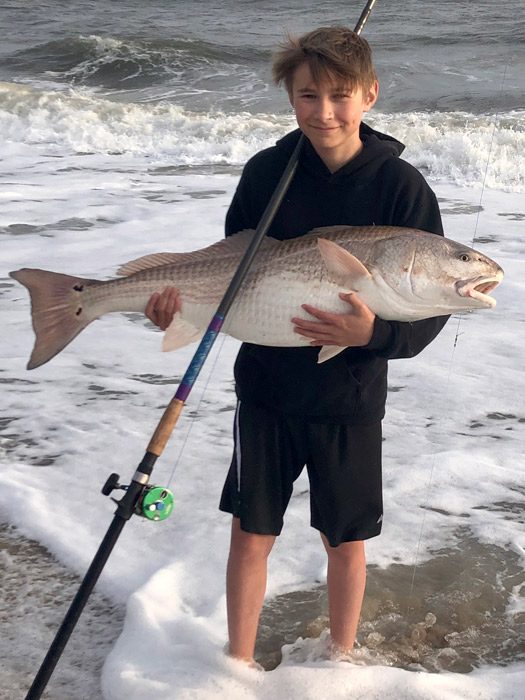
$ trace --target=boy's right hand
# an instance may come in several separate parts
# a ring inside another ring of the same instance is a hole
[[[167,287],[160,293],[154,293],[149,300],[145,309],[145,315],[157,326],[164,331],[171,323],[175,314],[181,310],[182,306],[180,296],[180,291],[174,287]]]

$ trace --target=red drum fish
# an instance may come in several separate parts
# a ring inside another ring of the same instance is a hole
[[[294,347],[308,344],[309,340],[293,332],[292,316],[309,317],[300,305],[307,303],[330,312],[348,312],[348,305],[338,297],[341,291],[355,291],[376,315],[386,320],[412,321],[437,316],[495,306],[496,301],[490,294],[503,279],[503,271],[497,263],[476,250],[438,235],[408,228],[331,226],[316,229],[303,236],[283,241],[266,237],[221,330],[242,341],[264,345]],[[37,339],[28,364],[29,370],[42,365],[58,353],[94,320],[109,312],[143,311],[151,295],[171,285],[180,290],[182,308],[166,331],[162,349],[172,350],[199,339],[206,329],[247,247],[253,231],[243,231],[200,250],[183,253],[156,253],[124,264],[117,272],[120,277],[107,281],[88,279],[36,269],[25,268],[9,274],[28,288],[31,298],[33,326]],[[320,350],[319,361],[326,361],[344,348],[327,346]]]

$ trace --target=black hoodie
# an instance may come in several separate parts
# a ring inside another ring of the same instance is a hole
[[[415,356],[438,334],[448,317],[439,317],[411,323],[375,319],[372,339],[366,347],[348,349],[324,363],[317,364],[318,347],[280,348],[243,344],[235,365],[236,392],[239,400],[260,404],[286,414],[303,416],[317,422],[364,424],[380,420],[384,414],[387,380],[387,359]],[[411,227],[443,235],[440,213],[435,195],[417,170],[398,157],[405,148],[401,143],[362,124],[360,134],[364,147],[359,154],[336,172],[331,173],[306,138],[300,157],[297,171],[267,234],[281,240],[300,236],[317,227],[333,225],[389,225]],[[246,165],[226,218],[226,236],[247,228],[255,229],[298,140],[300,133],[298,129],[282,138],[274,147],[258,152]]]

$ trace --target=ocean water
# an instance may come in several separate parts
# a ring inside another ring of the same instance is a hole
[[[224,657],[225,628],[224,573],[229,531],[229,519],[216,508],[230,453],[234,399],[232,365],[238,345],[230,339],[219,339],[154,475],[154,482],[173,488],[177,507],[171,519],[162,524],[133,519],[125,530],[49,686],[49,698],[65,699],[234,698],[482,698],[489,700],[521,697],[525,671],[523,464],[525,409],[523,372],[525,172],[525,41],[522,2],[378,1],[364,32],[375,52],[382,94],[368,122],[406,143],[405,158],[422,170],[439,197],[447,235],[494,257],[507,273],[494,310],[456,317],[417,359],[391,362],[384,451],[385,522],[382,536],[368,543],[369,581],[355,662],[343,668],[324,660],[326,625],[325,561],[317,534],[308,527],[308,483],[301,476],[270,564],[270,578],[257,655],[269,672],[255,675]],[[0,6],[0,309],[3,325],[0,371],[0,554],[2,561],[0,698],[22,697],[111,519],[114,506],[99,491],[112,470],[129,479],[195,348],[160,354],[160,334],[138,315],[105,316],[47,365],[30,373],[24,369],[32,344],[27,295],[7,274],[18,267],[35,266],[100,278],[110,277],[122,262],[154,251],[196,249],[221,237],[225,213],[245,159],[295,127],[284,93],[271,85],[268,61],[286,31],[299,33],[322,24],[355,23],[362,9],[361,2],[332,2],[309,9],[298,1],[194,2],[111,1],[30,3],[10,0]]]

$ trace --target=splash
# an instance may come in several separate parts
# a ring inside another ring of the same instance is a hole
[[[350,660],[353,664],[390,666],[410,670],[433,672],[447,671],[467,673],[484,664],[505,665],[525,659],[525,617],[518,602],[525,583],[518,555],[500,547],[481,543],[467,532],[461,532],[455,546],[441,549],[433,553],[433,557],[417,567],[412,588],[413,567],[396,563],[385,569],[370,567],[356,649]],[[329,646],[326,590],[324,586],[311,591],[296,592],[279,596],[264,607],[257,658],[267,669],[274,668],[281,662],[281,645],[284,659],[297,663],[327,659]]]

